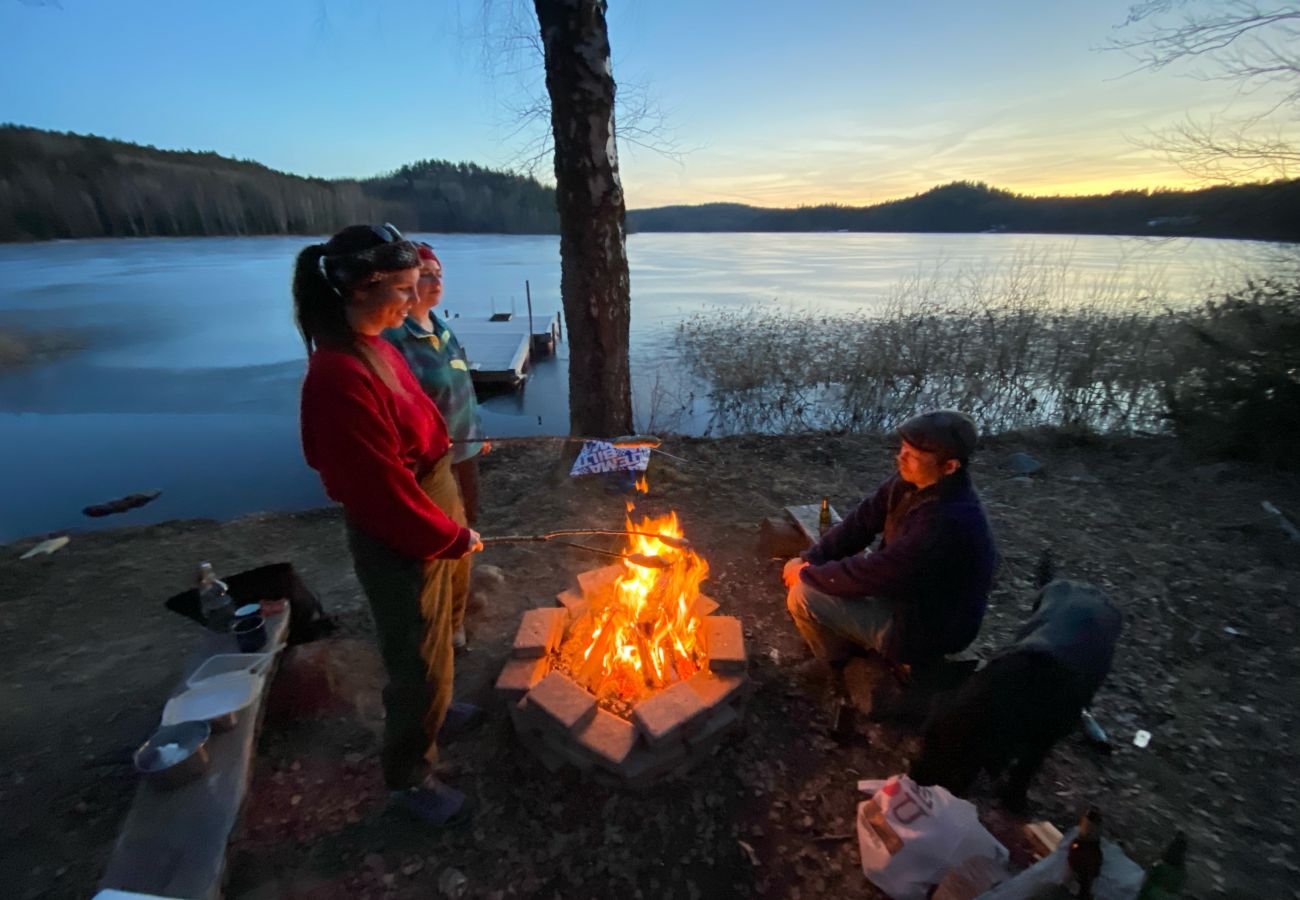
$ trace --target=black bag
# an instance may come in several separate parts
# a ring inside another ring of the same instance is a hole
[[[223,579],[236,606],[263,600],[285,599],[289,602],[290,620],[287,643],[291,645],[309,642],[334,631],[337,626],[334,620],[325,613],[319,600],[298,577],[291,563],[276,563],[237,573]],[[168,609],[204,625],[198,589],[193,588],[169,598],[164,604]]]

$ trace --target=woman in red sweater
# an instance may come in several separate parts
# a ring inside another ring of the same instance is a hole
[[[478,533],[466,527],[464,511],[451,468],[450,443],[443,418],[417,382],[403,358],[379,334],[401,324],[416,296],[420,260],[416,247],[391,226],[354,225],[340,231],[326,243],[309,245],[297,257],[293,286],[295,317],[310,357],[301,397],[301,432],[306,462],[319,472],[327,494],[342,505],[355,572],[370,604],[389,681],[383,692],[386,720],[382,757],[384,778],[397,801],[436,826],[463,819],[468,807],[463,794],[433,776],[437,737],[465,728],[482,716],[475,706],[453,702],[452,561],[482,548]]]

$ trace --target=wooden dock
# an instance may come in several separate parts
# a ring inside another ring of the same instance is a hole
[[[447,321],[466,350],[471,376],[476,385],[517,387],[527,379],[526,370],[534,355],[541,356],[551,354],[562,335],[560,313],[534,314],[531,330],[527,318],[503,312],[484,319],[455,318]]]

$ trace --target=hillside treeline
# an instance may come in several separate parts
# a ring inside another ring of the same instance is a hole
[[[832,231],[895,232],[1016,232],[1224,237],[1300,241],[1300,180],[1233,186],[1219,186],[1193,191],[1128,191],[1092,196],[1027,197],[973,182],[956,182],[904,199],[863,207],[829,205],[782,209],[769,209],[736,204],[665,207],[629,212],[629,227],[641,231],[743,231],[766,232]]]
[[[408,230],[442,232],[550,233],[557,231],[554,191],[531,179],[463,163],[428,161],[408,165],[393,173],[362,180],[329,180],[288,175],[250,161],[234,160],[210,153],[168,151],[107,139],[7,125],[0,127],[0,241],[103,237],[299,234],[326,234],[355,221],[391,221]]]

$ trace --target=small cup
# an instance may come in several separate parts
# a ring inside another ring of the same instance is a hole
[[[264,619],[259,615],[248,615],[237,619],[230,625],[230,631],[235,636],[240,652],[247,653],[256,653],[265,645],[267,638]]]

